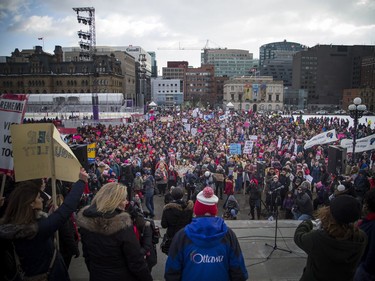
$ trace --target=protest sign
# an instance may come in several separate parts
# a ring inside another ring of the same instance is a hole
[[[355,152],[358,153],[366,151],[375,149],[375,134],[362,138],[356,140]],[[353,139],[342,139],[340,143],[340,144],[342,147],[347,148],[347,153],[352,153],[353,149]]]
[[[16,182],[21,181],[40,178],[49,177],[70,182],[77,181],[81,165],[77,158],[66,143],[60,138],[60,134],[53,124],[45,123],[36,123],[34,124],[11,125],[10,128],[11,133],[14,162],[14,169]]]
[[[315,136],[309,140],[305,142],[304,149],[307,149],[312,147],[315,145],[319,145],[326,144],[337,141],[337,138],[335,129],[328,131],[322,133]]]
[[[22,123],[23,117],[25,112],[28,95],[14,94],[5,94],[0,96],[0,149],[0,172],[7,173],[13,172],[13,160],[12,141],[10,132],[10,128],[11,124],[18,124]]]
[[[243,154],[248,154],[252,153],[253,146],[254,142],[249,140],[245,141],[244,149],[243,150]]]
[[[241,153],[241,144],[237,143],[234,143],[230,144],[230,154],[233,155],[240,155]]]
[[[91,163],[95,161],[96,153],[96,143],[92,143],[87,145],[87,151],[88,161]]]

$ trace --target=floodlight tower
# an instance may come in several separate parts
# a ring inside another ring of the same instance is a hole
[[[79,45],[81,49],[80,55],[81,59],[92,60],[96,49],[96,42],[95,19],[95,8],[91,7],[83,7],[79,8],[72,8],[77,13],[77,17],[78,23],[89,26],[89,31],[83,31],[81,30],[77,32],[78,36],[81,40],[79,41]]]
[[[96,50],[96,42],[95,19],[95,8],[91,7],[82,7],[78,8],[72,8],[77,14],[77,19],[78,23],[89,26],[89,31],[82,31],[82,29],[77,32],[80,39],[79,45],[81,49],[79,56],[81,60],[94,61],[94,57]],[[94,120],[99,120],[99,108],[97,90],[99,73],[96,71],[96,67],[94,67],[94,71],[93,88],[92,95],[93,117]]]

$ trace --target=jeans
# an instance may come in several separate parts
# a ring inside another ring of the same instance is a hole
[[[312,218],[312,216],[307,214],[302,214],[301,212],[292,210],[293,215],[295,220],[303,221],[304,220],[311,220]]]
[[[151,217],[154,217],[154,203],[153,199],[154,193],[153,189],[149,191],[146,191],[145,196],[145,204],[149,212]]]
[[[236,218],[237,216],[238,210],[234,209],[232,209],[231,208],[230,213],[233,218]]]

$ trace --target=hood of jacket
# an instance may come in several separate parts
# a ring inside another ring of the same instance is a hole
[[[220,243],[221,239],[227,234],[228,228],[223,219],[219,217],[208,216],[199,217],[193,218],[192,222],[185,227],[185,232],[188,237],[192,240],[194,244],[198,245],[200,247],[209,248]]]
[[[100,234],[105,235],[111,235],[119,231],[128,227],[132,227],[133,224],[130,216],[128,213],[118,210],[112,213],[102,213],[97,211],[95,205],[91,205],[83,208],[77,215],[77,224],[81,227],[89,231]]]
[[[0,227],[0,238],[5,239],[11,240],[20,239],[32,239],[36,235],[38,231],[38,227],[37,223],[33,223],[31,224],[20,224],[22,225],[14,224],[1,224]]]
[[[189,210],[193,210],[194,205],[193,201],[190,200],[186,202],[179,200],[175,201],[173,201],[169,203],[164,206],[163,210],[174,209],[176,209],[180,211]]]
[[[331,264],[340,264],[344,263],[349,264],[356,263],[362,253],[357,249],[363,248],[367,242],[367,238],[364,232],[360,231],[354,235],[353,239],[347,240],[338,240],[334,238],[329,236],[325,231],[322,230],[318,232],[318,237],[321,236],[316,240],[319,244],[319,251],[321,251],[321,255],[331,259]],[[332,256],[332,248],[337,253]]]

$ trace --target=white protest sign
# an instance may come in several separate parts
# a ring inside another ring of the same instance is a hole
[[[153,136],[153,132],[151,128],[146,128],[146,136],[148,137],[152,137]]]
[[[0,97],[0,163],[0,171],[6,173],[13,171],[13,158],[12,141],[10,131],[10,126],[13,124],[18,124],[22,123],[23,117],[25,112],[28,95],[14,94],[5,94]]]
[[[243,154],[250,154],[252,151],[254,142],[250,140],[246,140],[248,141],[245,141],[243,152]]]

